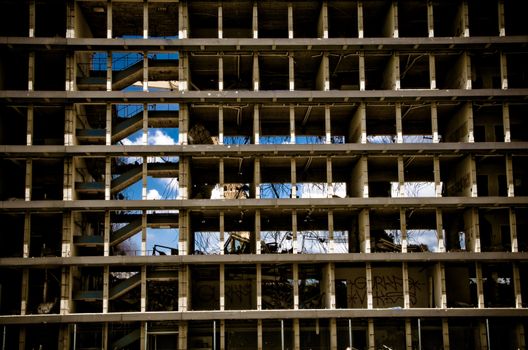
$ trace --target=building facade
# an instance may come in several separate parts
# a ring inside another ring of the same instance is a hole
[[[528,126],[528,33],[521,1],[505,0],[357,0],[232,1],[228,0],[2,0],[0,15],[0,320],[4,349],[525,349],[528,324]]]

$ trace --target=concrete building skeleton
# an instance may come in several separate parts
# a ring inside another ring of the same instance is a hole
[[[3,349],[494,349],[525,349],[528,324],[528,173],[524,162],[528,160],[528,31],[521,1],[501,0],[214,1],[210,0],[1,0],[0,19],[0,323]]]

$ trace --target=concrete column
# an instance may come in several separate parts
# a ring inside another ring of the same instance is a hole
[[[481,319],[479,321],[479,331],[480,349],[483,350],[488,350],[488,344],[487,339],[488,341],[486,322],[485,324],[485,320]]]
[[[511,142],[511,130],[510,123],[509,108],[509,104],[507,103],[503,103],[502,109],[503,117],[504,137],[504,142]]]
[[[180,108],[180,109],[178,113],[179,122],[178,120],[179,125],[179,129],[178,127],[179,133],[178,139],[180,145],[187,145],[188,143],[189,118],[188,108],[187,104],[179,104]]]
[[[219,105],[218,120],[218,128],[219,132],[218,139],[218,143],[219,145],[223,145],[224,143],[224,123],[223,106],[221,105]]]
[[[436,221],[436,228],[438,240],[438,252],[446,252],[445,243],[444,231],[443,226],[442,210],[437,208],[435,211]]]
[[[366,266],[366,277],[367,297],[367,309],[373,309],[373,295],[372,274],[372,270],[371,263],[367,261]]]
[[[430,54],[428,55],[429,59],[429,69],[430,85],[430,89],[437,89],[436,80],[436,67],[435,58],[434,54]]]
[[[147,1],[146,0],[143,4],[143,37],[144,39],[148,39],[149,35],[149,5]]]
[[[256,264],[256,291],[257,305],[256,303],[257,310],[262,310],[262,273],[261,264]]]
[[[111,198],[111,178],[112,180],[111,171],[111,158],[106,156],[105,161],[105,178],[104,176],[105,184],[105,200],[110,200]]]
[[[522,303],[521,282],[519,267],[517,263],[512,263],[512,267],[513,283],[515,298],[515,308],[521,308],[523,307]]]
[[[329,319],[330,337],[330,349],[333,350],[337,350],[337,329],[336,320],[335,318],[331,318]]]
[[[374,319],[370,318],[368,320],[368,349],[371,350],[375,350],[375,336],[374,323]]]
[[[526,349],[525,331],[524,327],[522,323],[517,323],[516,332],[517,347],[520,349]]]
[[[260,144],[260,106],[257,104],[254,105],[253,122],[253,143],[256,145]]]
[[[292,264],[293,284],[293,309],[298,311],[299,307],[299,266],[297,263],[293,263],[295,264]]]
[[[35,85],[35,52],[29,52],[28,55],[28,81],[27,90],[30,91],[34,91]]]
[[[398,156],[397,160],[398,174],[398,180],[397,197],[406,197],[405,188],[405,182],[404,175],[405,167],[404,163],[403,158],[402,156]]]
[[[102,313],[108,313],[109,311],[109,281],[110,275],[109,266],[107,265],[108,266],[104,266],[103,279],[103,292],[102,309]]]
[[[260,183],[261,181],[260,160],[259,158],[255,158],[254,163],[254,175],[253,179],[254,185],[253,183],[254,198],[259,199],[260,199]]]
[[[396,143],[403,143],[403,136],[402,117],[401,105],[400,101],[395,103],[396,121],[396,133],[397,137],[396,139]]]
[[[178,255],[189,255],[189,241],[188,243],[189,235],[189,212],[186,210],[180,210],[179,217],[179,234],[178,251],[179,251]]]
[[[21,287],[21,315],[26,315],[28,310],[27,309],[28,300],[29,284],[29,269],[25,268],[22,270]]]
[[[363,6],[363,2],[362,0],[358,0],[357,4],[358,20],[358,38],[363,38],[364,36],[364,25]]]
[[[297,238],[297,227],[298,229],[297,222],[297,213],[295,209],[292,209],[292,246],[293,254],[297,254],[298,253]]]
[[[188,6],[187,1],[180,1],[179,4],[178,23],[179,27],[178,38],[181,39],[187,39],[189,36],[189,27]]]
[[[501,89],[508,89],[508,82],[507,63],[507,57],[505,53],[504,52],[500,52],[500,65],[501,85]]]
[[[219,241],[219,245],[220,255],[224,255],[225,235],[225,220],[224,213],[222,210],[219,214],[219,232],[220,236]]]
[[[142,214],[142,218],[141,247],[141,256],[144,256],[148,255],[147,250],[147,211],[143,209]]]
[[[259,54],[255,53],[253,55],[253,70],[252,77],[253,87],[253,91],[259,91],[259,79],[260,81],[259,74],[259,64],[258,55]]]
[[[289,91],[294,91],[295,89],[295,64],[293,51],[288,53],[289,71]]]
[[[35,31],[36,17],[35,13],[36,7],[36,0],[30,0],[28,5],[29,7],[28,30],[29,28],[28,35],[30,38],[35,37]]]
[[[185,265],[180,268],[178,272],[178,281],[179,285],[178,292],[178,298],[179,302],[178,311],[185,312],[192,308],[188,302],[190,285],[189,266]]]
[[[288,38],[291,39],[294,37],[293,18],[293,7],[292,2],[289,2],[288,5]]]
[[[142,145],[146,146],[147,144],[148,146],[148,104],[144,102],[143,106],[142,125]]]
[[[106,125],[105,140],[105,144],[109,147],[112,143],[112,106],[109,102],[106,105]]]
[[[179,74],[178,89],[180,92],[183,91],[187,91],[189,90],[190,80],[190,73],[189,66],[188,53],[186,52],[180,52],[179,55],[179,61],[178,59],[179,64],[178,68],[179,70]]]
[[[506,163],[506,171],[507,189],[507,193],[508,197],[514,197],[514,182],[513,163],[511,154],[507,154],[505,157]]]
[[[219,268],[219,310],[224,312],[225,308],[225,265],[220,263]]]
[[[147,184],[148,176],[147,178],[148,172],[148,164],[147,157],[143,157],[141,166],[142,182],[142,200],[147,200]]]
[[[109,341],[109,323],[103,323],[102,338],[102,349],[107,349]]]
[[[428,37],[434,37],[434,23],[433,6],[433,2],[432,0],[428,0],[427,5],[427,19],[428,33]]]
[[[226,198],[225,197],[224,186],[225,186],[224,167],[224,159],[220,157],[219,162],[219,197],[222,199]]]
[[[140,311],[142,312],[146,312],[147,310],[147,296],[148,298],[147,291],[147,267],[148,266],[145,265],[141,266],[141,300]]]
[[[332,198],[334,194],[333,184],[332,171],[332,161],[330,157],[326,157],[326,170],[327,190],[327,198]]]
[[[71,157],[65,157],[63,163],[63,201],[69,201],[73,200],[74,182],[74,163]]]
[[[362,101],[359,105],[351,119],[349,123],[349,128],[348,132],[347,143],[355,143],[359,142],[363,144],[367,143],[366,117],[366,105]]]
[[[449,336],[449,332],[448,319],[446,318],[442,318],[442,329],[443,349],[446,350],[450,350]]]
[[[74,126],[74,121],[75,117],[74,108],[72,105],[66,105],[65,108],[65,112],[64,135],[64,145],[67,146],[73,146],[74,144],[74,139],[73,141],[75,131]]]
[[[466,235],[466,249],[471,252],[477,252],[477,253],[481,252],[479,230],[478,213],[476,208],[468,208],[464,213],[464,219]]]
[[[296,166],[296,162],[295,158],[291,158],[290,160],[291,180],[291,198],[297,198],[297,189],[296,184],[297,186]]]
[[[144,51],[146,52],[143,52],[143,91],[146,92],[148,91],[148,86],[149,72],[148,61],[149,63],[148,52]]]
[[[252,27],[253,39],[257,39],[258,37],[258,8],[257,1],[254,1],[253,3],[252,16]]]
[[[434,295],[435,299],[434,301],[434,305],[430,305],[430,307],[443,308],[447,308],[446,284],[445,283],[445,270],[444,265],[441,261],[435,264],[434,271]]]
[[[218,25],[218,38],[221,39],[223,38],[223,11],[222,0],[219,0],[218,3],[217,7]]]
[[[146,350],[147,348],[147,338],[148,326],[146,321],[142,321],[140,324],[140,350]]]
[[[325,144],[331,144],[332,142],[331,123],[331,113],[330,106],[326,105],[325,106]]]
[[[110,255],[110,244],[111,226],[111,222],[110,211],[106,210],[105,212],[104,223],[104,232],[103,236],[104,246],[104,256],[106,257]]]
[[[328,237],[329,241],[328,248],[328,253],[332,254],[333,253],[335,252],[335,248],[334,227],[334,219],[333,212],[332,210],[328,210],[327,214],[328,226]]]
[[[347,185],[347,195],[350,197],[368,198],[368,165],[367,156],[361,156],[356,164],[350,173],[350,179]]]
[[[221,54],[218,59],[218,81],[219,79],[218,85],[218,89],[219,91],[223,91],[224,87],[224,77],[223,62],[223,58],[222,54]]]
[[[330,89],[329,72],[329,59],[328,52],[324,52],[321,61],[318,71],[316,79],[316,90],[325,91],[329,91]]]
[[[32,160],[31,158],[26,160],[25,175],[25,201],[31,201],[32,193],[32,163],[33,165]]]
[[[66,55],[65,84],[65,91],[75,91],[76,89],[76,63],[75,54],[73,53],[67,53]]]
[[[469,28],[469,14],[468,5],[466,0],[463,0],[461,4],[460,5],[460,15],[461,31],[460,36],[466,37],[470,37]]]
[[[262,350],[263,348],[263,332],[262,321],[263,320],[259,319],[257,321],[257,348],[258,350]]]
[[[107,54],[107,58],[106,77],[106,91],[112,91],[113,78],[112,65],[113,58],[112,57],[112,52],[108,50]],[[109,5],[112,2],[108,2]]]
[[[432,142],[435,143],[439,143],[439,130],[438,126],[437,107],[437,103],[435,102],[431,102],[431,122],[433,137]]]
[[[294,337],[293,341],[294,345],[293,346],[293,350],[300,350],[300,330],[299,319],[293,319],[293,327]]]
[[[400,61],[398,53],[393,53],[389,61],[383,74],[384,77],[382,85],[382,89],[389,90],[400,90],[400,65],[399,61]]]
[[[58,349],[63,350],[69,350],[71,341],[70,336],[70,324],[61,324],[60,326],[59,324],[58,345]]]
[[[476,281],[477,287],[478,308],[483,308],[485,307],[484,298],[483,279],[482,274],[481,263],[479,262],[475,262]]]
[[[113,21],[112,16],[113,18],[112,7],[112,2],[108,0],[107,5],[107,39],[112,39],[113,37]]]
[[[517,231],[516,216],[515,211],[513,208],[509,208],[509,225],[510,231],[511,247],[511,251],[515,253],[516,252],[518,252],[518,240]]]
[[[358,215],[359,230],[360,242],[360,246],[361,252],[366,253],[370,253],[371,251],[370,233],[369,210],[367,209],[362,209]]]
[[[296,142],[295,123],[295,107],[292,105],[290,105],[289,112],[290,132],[290,144],[295,144]]]
[[[26,138],[26,144],[27,146],[31,146],[33,142],[33,124],[34,112],[34,108],[32,104],[29,104],[27,108],[27,117]]]
[[[186,350],[187,348],[187,334],[188,330],[187,321],[180,321],[178,328],[178,349],[181,350]]]
[[[323,0],[321,8],[319,15],[318,24],[318,29],[317,34],[318,38],[322,38],[325,39],[329,38],[328,31],[328,5],[327,0]]]
[[[30,256],[30,250],[31,228],[31,215],[29,211],[26,211],[24,217],[24,226],[23,247],[23,258],[29,258]]]
[[[220,350],[225,350],[225,320],[220,320],[220,342],[219,347],[220,345]]]
[[[506,27],[505,15],[504,4],[504,0],[499,0],[498,3],[498,16],[499,32],[499,36],[505,36],[506,34],[505,25]]]
[[[435,190],[435,197],[442,197],[442,182],[440,174],[440,161],[439,156],[433,156],[433,170],[434,174]]]
[[[73,280],[70,271],[70,267],[63,267],[61,275],[61,289],[60,312],[61,315],[65,315],[70,313],[70,305],[71,301],[73,284]]]
[[[383,36],[386,37],[398,38],[399,34],[398,27],[398,14],[397,1],[393,0],[390,7],[386,17],[384,26],[383,31]]]
[[[410,303],[409,286],[409,273],[408,266],[407,262],[402,262],[402,283],[403,303],[403,308],[407,309],[411,307]]]
[[[403,253],[407,253],[408,239],[407,235],[406,218],[406,212],[404,208],[400,208],[399,214],[400,218],[400,222],[401,240],[401,252]]]
[[[261,254],[261,214],[259,209],[258,208],[255,212],[255,242],[254,240],[255,246],[255,254]]]

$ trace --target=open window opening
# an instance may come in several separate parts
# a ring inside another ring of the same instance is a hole
[[[195,265],[190,267],[190,273],[192,282],[191,285],[191,292],[193,296],[192,301],[191,310],[219,310],[220,308],[219,304],[220,296],[220,273],[218,265]]]
[[[477,282],[475,268],[474,264],[445,264],[445,277],[446,283],[447,305],[450,308],[468,308],[477,307],[478,303],[477,296]]]
[[[225,310],[256,310],[256,293],[257,289],[256,282],[256,267],[253,265],[225,265]]]
[[[112,312],[126,312],[139,311],[141,304],[141,290],[140,286],[141,282],[141,270],[137,267],[129,267],[125,269],[121,268],[116,268],[110,267],[109,282],[109,310]]]
[[[294,283],[293,278],[292,265],[289,264],[273,265],[264,264],[266,265],[262,265],[262,309],[293,309],[293,285]]]

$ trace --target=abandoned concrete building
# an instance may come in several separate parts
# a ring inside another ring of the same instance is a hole
[[[256,0],[1,0],[0,18],[0,324],[3,350],[8,349],[468,349],[526,349],[528,322],[528,32],[523,1],[505,0]]]

